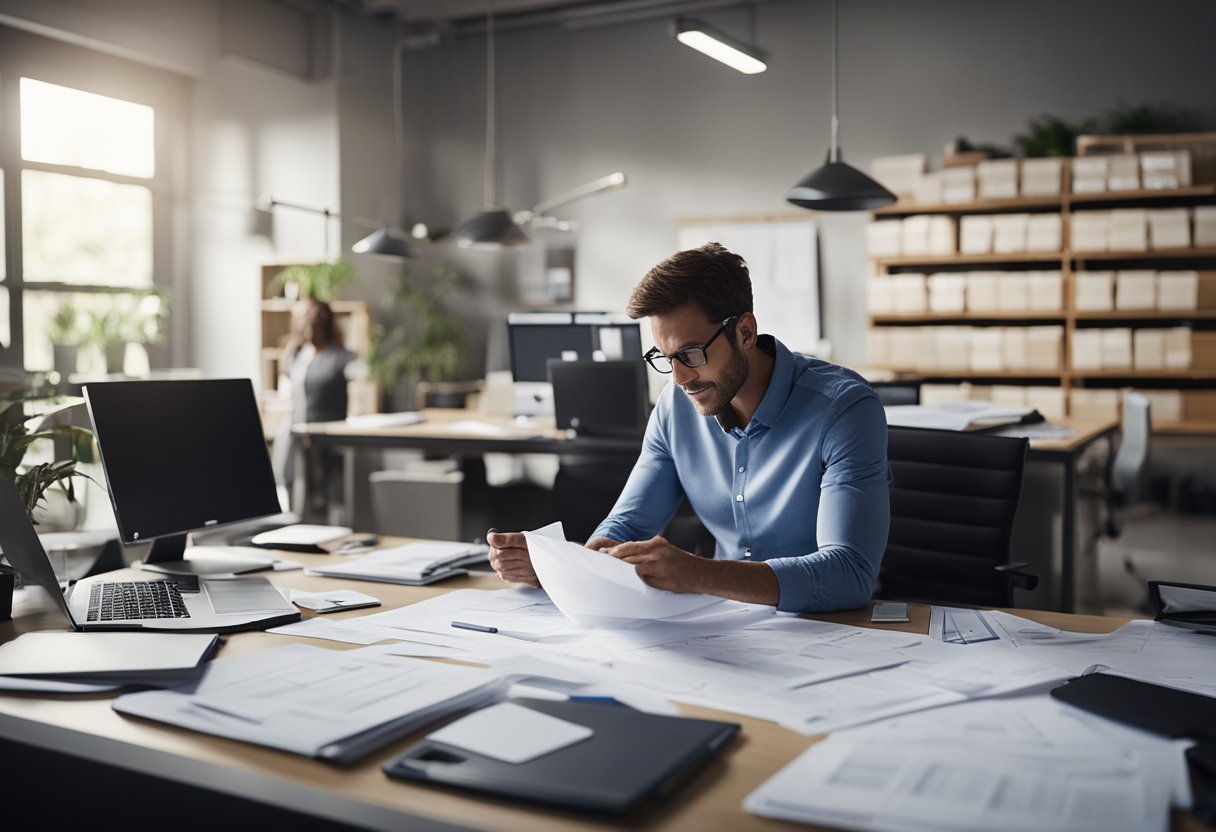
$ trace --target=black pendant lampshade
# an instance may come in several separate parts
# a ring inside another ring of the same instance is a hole
[[[462,247],[481,248],[496,248],[527,243],[529,238],[515,222],[511,214],[503,209],[486,209],[465,222],[456,232],[457,243]]]
[[[356,253],[362,253],[373,254],[388,257],[411,258],[415,256],[414,248],[406,236],[398,230],[386,226],[375,231],[353,244],[351,249]]]

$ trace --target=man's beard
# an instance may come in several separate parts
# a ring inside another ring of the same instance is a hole
[[[748,369],[747,362],[742,351],[732,344],[732,357],[724,369],[718,382],[706,386],[715,388],[718,394],[704,404],[699,403],[696,399],[692,399],[703,416],[718,416],[726,410],[747,379]]]

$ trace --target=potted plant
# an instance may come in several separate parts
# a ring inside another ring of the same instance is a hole
[[[416,282],[407,271],[403,271],[388,299],[394,309],[402,309],[405,318],[388,330],[381,323],[373,326],[368,362],[370,372],[379,385],[387,406],[382,409],[393,411],[417,409],[416,390],[419,381],[442,382],[456,379],[463,365],[466,348],[464,329],[460,321],[444,304],[444,298],[456,285],[458,275],[453,268],[443,263],[436,263],[433,283],[426,285]]]
[[[289,266],[277,274],[271,284],[271,288],[284,291],[285,296],[291,299],[304,299],[310,297],[328,303],[334,300],[339,289],[347,285],[359,282],[361,277],[355,267],[346,259],[339,258],[332,262],[323,262],[312,264],[298,264]]]
[[[79,476],[87,477],[77,466],[94,458],[92,433],[84,428],[66,424],[31,430],[31,422],[45,420],[46,413],[33,417],[26,417],[25,403],[40,400],[41,394],[36,391],[22,389],[9,394],[0,403],[0,475],[13,483],[31,521],[38,524],[40,514],[52,489],[58,489],[69,504],[78,505],[72,478]],[[39,442],[64,438],[70,448],[69,458],[31,463],[25,461],[26,453]],[[0,552],[0,620],[7,620],[11,615],[12,596],[17,577],[15,570],[4,561]],[[41,404],[52,404],[44,399]]]
[[[122,373],[128,340],[126,332],[124,311],[116,304],[112,304],[106,308],[92,313],[89,318],[85,339],[89,344],[93,345],[102,353],[106,373]]]
[[[165,335],[165,323],[168,319],[170,308],[170,296],[166,289],[156,288],[139,294],[130,299],[123,323],[123,329],[128,343],[135,343],[142,347],[161,342]]]
[[[73,300],[69,297],[63,299],[51,317],[48,334],[52,343],[53,367],[59,375],[61,382],[66,382],[69,376],[76,371],[79,344],[82,336],[81,328],[82,317]]]

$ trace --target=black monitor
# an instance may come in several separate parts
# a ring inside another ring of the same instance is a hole
[[[547,363],[549,359],[584,360],[633,360],[642,354],[640,328],[639,323],[623,315],[592,312],[546,312],[542,313],[513,313],[508,316],[508,328],[512,375],[516,382],[548,382]]]
[[[639,357],[631,360],[609,361],[565,361],[552,358],[548,363],[548,375],[553,388],[556,427],[585,436],[616,437],[641,437],[645,430],[649,409],[644,362]]]
[[[144,559],[144,566],[166,572],[239,572],[270,568],[268,560],[247,560],[244,566],[228,558],[211,564],[203,559],[183,560],[188,533],[282,512],[252,382],[248,379],[219,379],[211,380],[161,380],[90,383],[83,388],[122,542],[153,544]]]

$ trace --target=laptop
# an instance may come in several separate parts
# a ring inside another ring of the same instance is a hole
[[[227,632],[250,629],[262,629],[300,620],[300,611],[263,577],[210,578],[199,576],[174,576],[172,580],[143,580],[115,581],[99,576],[75,582],[65,593],[12,481],[0,475],[0,550],[28,584],[42,587],[59,608],[70,626],[77,631],[110,630],[137,630],[195,632]]]

